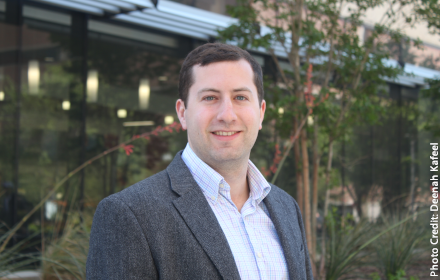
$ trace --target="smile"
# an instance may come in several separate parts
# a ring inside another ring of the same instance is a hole
[[[213,133],[213,134],[221,136],[230,136],[235,134],[239,132],[239,131],[230,132],[216,131],[214,132]]]

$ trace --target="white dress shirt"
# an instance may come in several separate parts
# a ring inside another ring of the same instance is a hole
[[[250,192],[250,196],[243,206],[240,213],[232,200],[230,193],[230,187],[221,175],[201,160],[187,144],[182,156],[183,160],[188,167],[198,185],[200,186],[224,233],[228,242],[240,275],[241,279],[288,279],[288,271],[282,248],[276,231],[263,200],[272,188],[253,163],[249,160],[247,173]]]

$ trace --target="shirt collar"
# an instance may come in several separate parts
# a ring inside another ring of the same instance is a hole
[[[195,180],[204,192],[215,201],[219,193],[219,183],[226,182],[222,176],[199,158],[193,151],[188,143],[182,154],[182,159],[189,169]],[[255,165],[249,160],[247,174],[250,191],[250,197],[257,205],[267,196],[271,189],[270,185]]]

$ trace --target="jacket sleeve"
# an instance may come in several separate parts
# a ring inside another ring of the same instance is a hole
[[[157,279],[158,277],[152,256],[145,236],[135,216],[129,207],[125,203],[113,196],[110,196],[100,202],[95,213],[91,230],[89,251],[86,266],[86,278],[90,280],[101,279],[105,280],[136,279]]]
[[[307,280],[313,280],[313,276],[311,264],[311,260],[309,256],[309,252],[307,244],[305,231],[304,224],[302,218],[301,212],[298,205],[296,201],[292,198],[294,203],[298,219],[299,226],[301,230],[302,242],[305,249],[303,251],[305,255],[305,265]]]

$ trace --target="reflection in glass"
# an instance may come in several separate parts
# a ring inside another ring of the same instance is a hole
[[[166,125],[172,124],[174,122],[174,118],[173,116],[169,116],[169,115],[165,117],[164,121]]]
[[[127,110],[125,109],[119,109],[117,112],[117,116],[120,118],[126,118],[127,116]]]
[[[158,33],[153,35],[160,36],[161,40],[148,42],[141,38],[123,36],[118,32],[113,32],[121,27],[95,20],[93,24],[94,28],[89,29],[88,52],[88,67],[97,71],[99,78],[99,95],[95,103],[87,103],[86,130],[87,137],[86,158],[91,158],[135,136],[152,131],[157,127],[166,125],[171,119],[165,116],[172,116],[175,120],[175,111],[174,107],[177,97],[179,72],[183,56],[190,50],[181,49],[189,44],[184,40],[178,45],[180,38]],[[133,152],[128,155],[122,149],[109,154],[85,169],[85,201],[87,205],[96,206],[103,197],[121,190],[162,170],[168,165],[170,161],[164,161],[162,156],[167,153],[174,154],[185,146],[187,139],[184,133],[174,134],[166,132],[153,136],[148,139],[141,138],[132,143],[134,147]],[[164,42],[176,42],[171,45],[164,45]],[[147,34],[149,40],[154,38]]]
[[[81,78],[85,73],[81,73],[81,57],[77,56],[72,60],[72,29],[66,24],[53,23],[53,18],[69,18],[69,15],[51,11],[51,19],[38,13],[43,10],[30,9],[26,6],[23,10],[23,24],[16,25],[0,22],[0,34],[7,34],[0,43],[0,98],[7,102],[0,102],[0,190],[3,194],[0,204],[0,220],[9,226],[23,218],[59,180],[81,163],[81,131],[83,120],[83,95],[84,89]],[[59,191],[63,197],[46,204],[41,213],[31,215],[17,234],[25,236],[40,228],[41,219],[54,218],[54,213],[59,214],[68,201],[75,203],[78,191],[79,176],[73,176]],[[56,219],[44,223],[51,229]],[[31,11],[32,19],[27,17]]]
[[[62,109],[65,110],[70,110],[70,101],[66,100],[65,99],[62,103]]]
[[[154,121],[134,121],[130,122],[124,122],[123,125],[124,127],[137,126],[151,126],[155,124]]]
[[[142,79],[140,80],[139,91],[139,105],[140,109],[148,109],[150,96],[150,84],[148,79]]]
[[[97,102],[98,96],[98,88],[99,84],[98,79],[98,71],[94,70],[90,70],[88,71],[87,86],[87,101],[91,103],[93,103]]]
[[[29,93],[32,94],[38,94],[40,82],[40,71],[39,62],[36,60],[30,60],[28,66],[28,77]]]

